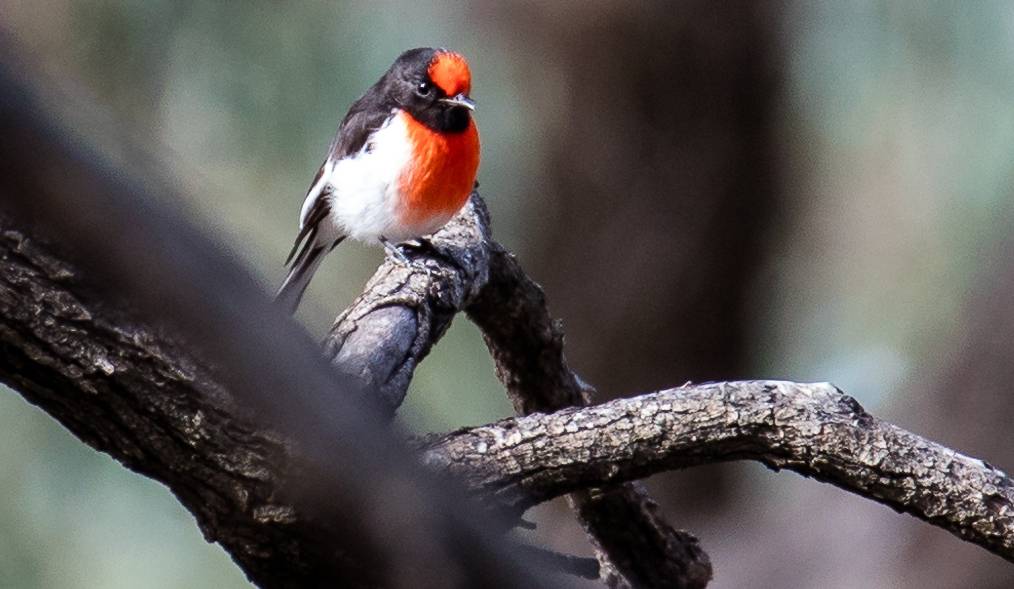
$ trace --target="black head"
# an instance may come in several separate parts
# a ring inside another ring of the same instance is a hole
[[[405,110],[420,122],[433,129],[445,132],[462,132],[468,127],[474,103],[469,97],[471,78],[468,64],[461,55],[442,49],[418,48],[407,51],[400,55],[379,83],[384,96],[396,106]]]

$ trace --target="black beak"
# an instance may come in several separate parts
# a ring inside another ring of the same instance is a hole
[[[439,99],[440,102],[456,107],[466,108],[470,111],[474,111],[476,107],[476,103],[462,92],[452,97],[450,97]]]

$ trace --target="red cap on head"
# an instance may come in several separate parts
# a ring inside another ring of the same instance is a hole
[[[457,53],[443,50],[437,52],[429,66],[428,73],[431,80],[438,87],[448,96],[454,96],[460,94],[468,95],[470,91],[471,76],[468,64],[464,57]]]

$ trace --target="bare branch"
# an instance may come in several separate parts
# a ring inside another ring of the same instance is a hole
[[[476,520],[418,473],[407,452],[347,399],[352,387],[322,366],[311,341],[271,312],[250,278],[209,242],[144,196],[150,189],[132,184],[51,129],[32,101],[1,74],[0,204],[0,376],[86,441],[148,476],[164,482],[196,516],[207,538],[221,542],[252,579],[265,586],[308,586],[342,583],[352,586],[466,586],[480,579],[506,587],[538,584],[503,555]],[[544,295],[508,252],[490,240],[488,216],[478,197],[406,267],[387,260],[351,309],[339,318],[326,345],[332,364],[353,375],[391,414],[401,402],[412,372],[461,309],[479,325],[518,412],[545,412],[452,434],[427,446],[426,459],[516,513],[541,500],[567,493],[597,547],[602,578],[615,587],[704,587],[710,577],[710,563],[692,535],[670,528],[634,480],[657,471],[719,461],[751,459],[826,481],[925,519],[1012,561],[1013,484],[1004,473],[872,417],[830,385],[757,382],[697,385],[581,409],[591,391],[566,364],[561,327],[548,314]],[[200,350],[134,316],[155,317],[161,309]],[[549,562],[586,574],[594,570],[586,560],[548,557]],[[73,254],[44,238],[78,236]],[[310,473],[315,490],[293,488]],[[60,215],[68,200],[74,203],[76,215]],[[70,194],[53,173],[75,185]],[[97,287],[93,272],[109,283]]]
[[[1014,562],[1014,482],[1004,472],[980,460],[966,456],[869,415],[856,401],[828,383],[805,384],[776,381],[747,381],[686,386],[585,408],[511,419],[454,433],[426,443],[426,462],[466,480],[475,493],[494,495],[499,501],[520,509],[578,489],[639,479],[661,471],[732,460],[756,460],[776,470],[787,469],[828,483],[910,514]]]
[[[587,405],[594,391],[569,367],[564,354],[562,325],[550,316],[543,291],[522,269],[514,256],[496,243],[491,243],[489,282],[467,309],[470,318],[482,329],[485,340],[496,365],[497,375],[504,384],[517,412],[523,414],[554,411],[566,407]],[[609,488],[577,489],[567,497],[596,547],[602,567],[602,579],[611,587],[705,587],[712,576],[710,561],[693,534],[671,527],[659,513],[657,506],[638,483],[629,483]]]
[[[590,390],[566,365],[562,347],[563,336],[560,326],[550,318],[541,288],[527,277],[511,254],[490,238],[488,211],[477,193],[461,213],[431,239],[430,246],[410,253],[411,268],[389,258],[377,271],[360,297],[339,317],[325,341],[326,354],[341,371],[352,374],[377,388],[381,401],[393,412],[403,400],[412,372],[459,311],[467,309],[470,318],[481,328],[496,363],[497,371],[517,411],[522,414],[585,404]],[[704,587],[712,575],[708,558],[692,534],[670,527],[658,513],[657,507],[640,485],[628,484],[613,488],[576,491],[569,499],[597,550],[603,579],[610,587]]]
[[[450,224],[431,237],[424,248],[406,253],[415,263],[410,267],[388,257],[368,283],[363,293],[339,316],[324,342],[325,354],[339,370],[375,387],[384,409],[393,414],[403,401],[414,370],[444,333],[457,313],[471,300],[486,283],[488,272],[488,253],[489,217],[484,203],[476,194]]]
[[[7,66],[8,50],[0,65],[0,377],[87,442],[143,474],[166,484],[195,516],[207,538],[220,542],[252,580],[265,587],[403,587],[544,586],[540,568],[513,558],[504,541],[454,485],[438,484],[375,414],[349,399],[359,384],[336,374],[320,357],[318,347],[289,318],[277,313],[245,269],[162,201],[172,201],[173,189],[149,170],[144,186],[55,128],[40,101]]]

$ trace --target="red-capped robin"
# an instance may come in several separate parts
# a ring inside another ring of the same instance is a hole
[[[472,114],[476,105],[470,97],[471,75],[465,57],[445,49],[417,48],[402,53],[378,82],[353,103],[340,125],[326,158],[308,190],[301,212],[299,232],[286,262],[290,270],[275,299],[293,313],[322,258],[346,238],[384,245],[393,255],[405,259],[395,244],[433,233],[449,221],[464,206],[475,183],[480,151],[478,133]]]

